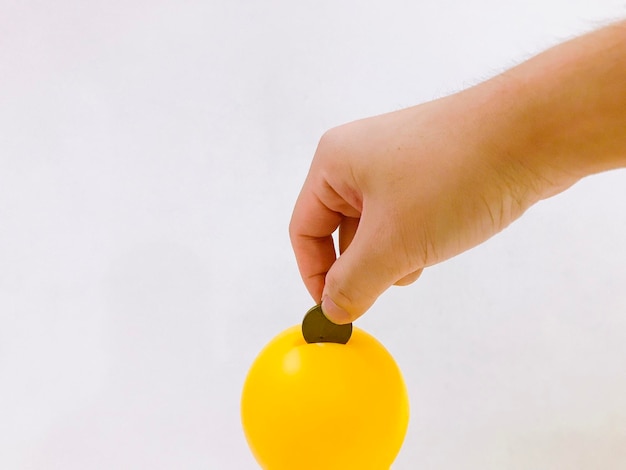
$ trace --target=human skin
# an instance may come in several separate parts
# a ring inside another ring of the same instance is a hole
[[[391,285],[408,285],[416,280],[424,268],[443,261],[477,245],[504,229],[534,204],[568,188],[587,175],[626,166],[626,20],[557,46],[483,83],[450,96],[402,110],[345,124],[327,132],[321,139],[294,209],[290,225],[290,235],[301,276],[310,294],[331,321],[345,323],[355,320],[369,309],[376,299]],[[339,258],[335,251],[332,235],[339,228]]]

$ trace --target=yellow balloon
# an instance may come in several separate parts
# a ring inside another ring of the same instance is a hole
[[[307,344],[304,340],[299,326],[294,326],[275,337],[261,352],[250,369],[243,388],[241,403],[242,424],[249,445],[258,463],[266,470],[388,470],[399,452],[406,433],[409,419],[409,402],[406,387],[399,369],[389,352],[372,336],[355,327],[348,344],[324,343]]]

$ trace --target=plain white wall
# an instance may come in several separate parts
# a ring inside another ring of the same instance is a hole
[[[620,0],[460,0],[172,1],[113,0],[109,2],[0,0],[0,468],[8,470],[73,469],[255,469],[238,421],[240,390],[248,367],[263,345],[282,329],[298,322],[312,303],[299,278],[287,235],[290,213],[320,135],[333,125],[429,100],[477,83],[549,46],[625,15],[626,5]],[[408,384],[412,406],[410,430],[394,469],[622,469],[626,460],[626,174],[620,171],[587,179],[565,193],[535,207],[511,227],[482,246],[427,271],[414,286],[389,290],[358,324],[377,336],[397,358]]]

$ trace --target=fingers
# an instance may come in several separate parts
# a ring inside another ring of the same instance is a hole
[[[296,203],[289,228],[291,242],[301,276],[306,287],[310,294],[316,302],[320,301],[326,275],[336,258],[332,234],[341,222],[341,215],[329,209],[305,186]]]
[[[394,248],[393,240],[389,236],[389,231],[380,223],[369,224],[364,214],[350,244],[341,255],[328,270],[322,295],[322,309],[327,317],[335,323],[342,324],[353,321],[367,311],[379,296],[389,287],[400,280],[409,280],[412,276],[417,279],[417,272],[407,275],[408,270],[404,262],[398,262],[398,250]]]
[[[395,282],[394,285],[399,286],[407,286],[411,284],[417,280],[423,272],[423,268],[421,268],[403,277]]]
[[[374,198],[374,207],[370,203],[368,219],[364,211],[364,188],[372,189],[367,179],[359,178],[362,172],[356,171],[364,165],[373,171],[361,158],[354,164],[353,152],[345,152],[363,139],[353,139],[344,128],[326,135],[320,143],[308,175],[294,209],[290,225],[290,237],[302,279],[314,300],[322,303],[322,309],[329,319],[337,323],[351,322],[368,310],[382,292],[395,283],[404,285],[414,281],[421,271],[405,256],[407,244],[398,238],[407,231],[398,230],[399,220],[393,209],[398,201],[386,201],[387,191],[379,191],[379,198]],[[332,235],[339,227],[339,258],[336,253]],[[397,178],[393,178],[392,184],[397,183]]]
[[[296,202],[289,228],[291,241],[301,276],[308,291],[316,302],[320,302],[327,272],[336,260],[336,254],[332,235],[342,223],[346,228],[341,230],[344,238],[344,242],[349,244],[358,223],[359,210],[351,206],[319,173],[312,169]]]

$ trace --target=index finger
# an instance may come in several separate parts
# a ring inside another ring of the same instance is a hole
[[[332,235],[341,223],[342,214],[333,210],[322,200],[308,177],[295,204],[289,228],[290,237],[301,277],[308,291],[316,302],[320,302],[326,274],[337,258]]]
[[[361,213],[360,207],[354,207],[360,202],[355,199],[352,203],[348,201],[354,199],[354,191],[350,190],[350,183],[342,182],[340,168],[333,168],[333,174],[340,177],[333,183],[329,182],[317,165],[313,165],[295,205],[290,225],[290,237],[302,279],[309,292],[315,301],[320,302],[327,273],[337,258],[332,235],[346,217],[353,218],[359,218]],[[337,190],[335,186],[341,186]]]

